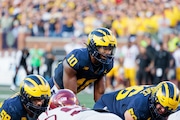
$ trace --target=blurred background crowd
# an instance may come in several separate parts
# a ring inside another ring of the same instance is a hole
[[[94,29],[98,27],[105,27],[111,29],[116,36],[119,42],[124,43],[118,46],[115,57],[116,62],[114,68],[107,76],[107,91],[110,91],[124,87],[139,84],[156,84],[163,80],[167,79],[171,80],[178,85],[180,80],[180,0],[0,0],[0,31],[2,38],[2,50],[12,49],[16,51],[20,50],[24,55],[24,51],[18,47],[18,39],[22,33],[26,36],[37,37],[57,37],[61,42],[61,38],[66,38],[70,40],[70,42],[62,48],[66,52],[62,54],[64,55],[73,49],[76,48],[84,47],[83,43],[88,34]],[[24,48],[28,49],[29,55],[23,57],[30,59],[26,66],[23,62],[16,65],[16,73],[19,67],[21,63],[23,65],[26,71],[26,74],[33,73],[35,67],[38,73],[43,75],[50,78],[52,71],[52,65],[54,61],[59,61],[53,53],[52,51],[53,47],[49,42],[44,50],[35,45],[33,48],[25,48],[28,46],[24,46]],[[39,73],[39,71],[42,67],[45,71]],[[17,55],[12,55],[17,61]],[[31,70],[26,70],[29,65]],[[1,57],[3,57],[5,53],[1,53]],[[21,61],[21,57],[18,60]]]
[[[126,37],[130,35],[142,35],[145,33],[158,34],[158,38],[162,39],[164,35],[171,33],[174,29],[178,31],[180,28],[180,4],[179,0],[87,0],[85,1],[79,0],[23,0],[1,0],[0,3],[0,22],[1,20],[0,26],[1,32],[5,32],[12,31],[13,35],[17,38],[19,32],[26,32],[31,36],[66,37],[73,37],[71,36],[80,37],[86,35],[95,28],[103,26],[109,28],[113,30],[117,37]]]

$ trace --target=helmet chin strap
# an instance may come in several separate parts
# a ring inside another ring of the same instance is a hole
[[[24,104],[24,106],[27,112],[27,116],[28,120],[37,120],[37,115],[36,115],[33,113],[28,109],[27,108]]]
[[[37,116],[35,114],[31,115],[27,114],[27,116],[28,120],[37,120]]]
[[[98,66],[102,64],[101,62],[96,59],[94,55],[96,55],[94,53],[96,52],[92,53],[94,54],[90,54],[92,64],[94,65],[92,66]]]
[[[93,66],[95,66],[97,67],[103,64],[95,58],[92,59],[94,59]]]
[[[94,56],[90,55],[93,69],[95,73],[98,73],[102,66],[102,63],[95,58]]]
[[[96,66],[103,65],[101,64],[106,64],[106,62],[104,62],[108,60],[105,60],[103,61],[102,57],[101,59],[101,54],[99,52],[95,51],[92,53],[92,57],[95,59],[94,64]]]

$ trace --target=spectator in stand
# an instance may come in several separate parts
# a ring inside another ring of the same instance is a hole
[[[52,37],[62,37],[62,26],[60,20],[56,19],[54,23],[55,24],[53,24],[50,26],[54,28],[50,28],[53,30],[50,30],[49,36]]]
[[[112,24],[112,30],[116,35],[116,37],[122,37],[125,35],[126,29],[125,31],[126,27],[125,29],[125,23],[123,21],[123,17],[122,19],[120,15],[117,15],[113,21]],[[122,11],[121,14],[122,16]]]
[[[7,12],[9,11],[4,11],[4,13],[3,13],[1,18],[0,19],[0,25],[4,33],[8,32],[11,28],[13,24],[12,25],[13,21],[13,17]]]
[[[62,37],[67,38],[68,37],[72,37],[74,34],[74,22],[72,18],[70,17],[65,17],[61,20],[63,21],[62,24]]]
[[[34,22],[32,32],[32,35],[37,36],[44,36],[44,32],[45,32],[44,28],[44,24],[43,20],[38,19]]]
[[[76,17],[76,19],[74,23],[74,36],[77,37],[82,37],[84,34],[83,30],[84,30],[83,16],[80,14],[79,13]]]
[[[170,19],[166,17],[165,13],[163,10],[161,13],[161,16],[158,21],[158,27],[159,25],[158,34],[158,38],[161,40],[168,36],[168,34],[172,33],[171,32],[170,25]]]

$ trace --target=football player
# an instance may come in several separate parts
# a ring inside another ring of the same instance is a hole
[[[167,118],[172,112],[176,110],[179,104],[180,100],[179,90],[178,89],[175,84],[172,83],[168,81],[165,81],[160,83],[156,86],[134,86],[123,89],[110,93],[105,94],[95,103],[94,108],[97,109],[104,108],[117,115],[123,119],[128,120],[162,120],[167,119]]]
[[[48,104],[50,96],[51,96],[50,87],[48,83],[42,76],[38,75],[28,75],[22,82],[20,86],[20,93],[16,93],[13,97],[7,99],[0,104],[0,119],[3,120],[37,120],[37,117],[43,112],[47,109]]]
[[[47,111],[42,113],[38,118],[38,120],[123,120],[116,115],[111,113],[105,112],[104,113],[98,112],[94,110],[80,106],[78,103],[77,97],[76,96],[71,90],[67,89],[62,89],[57,92],[57,93],[52,96],[50,100],[48,109]]]
[[[76,94],[84,89],[89,85],[94,82],[94,99],[95,101],[100,98],[101,95],[104,94],[105,88],[104,80],[104,76],[112,69],[114,62],[113,57],[114,59],[114,54],[117,43],[116,39],[110,30],[105,28],[97,28],[90,33],[88,39],[87,48],[77,49],[74,50],[68,54],[67,55],[63,61],[59,62],[59,63],[55,70],[54,77],[48,81],[51,87],[52,94],[56,93],[57,90],[66,88],[71,90]]]

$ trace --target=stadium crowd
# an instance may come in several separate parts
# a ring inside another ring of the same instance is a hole
[[[123,37],[131,35],[141,35],[147,32],[154,33],[158,33],[161,39],[162,35],[170,33],[172,29],[179,29],[180,24],[179,20],[180,20],[180,0],[116,0],[89,0],[85,1],[77,0],[47,0],[43,1],[37,0],[1,0],[0,12],[1,17],[0,18],[1,23],[0,25],[1,31],[6,32],[10,30],[17,36],[19,32],[26,32],[33,36],[39,36],[62,37],[68,37],[73,36],[78,37],[89,34],[93,29],[102,26],[107,28],[111,28],[117,37]]]

